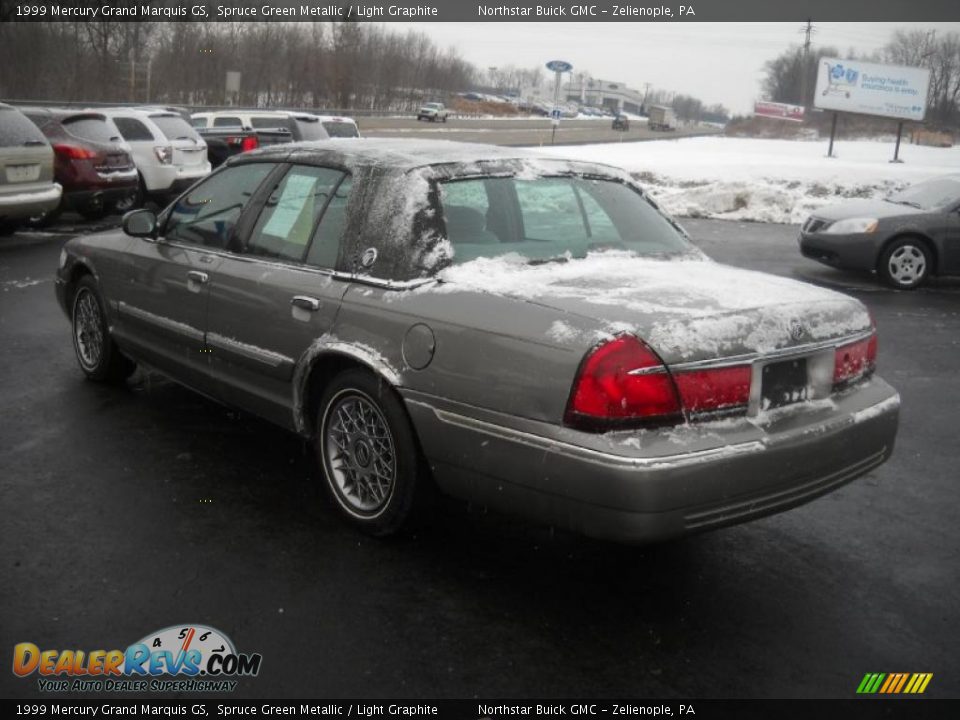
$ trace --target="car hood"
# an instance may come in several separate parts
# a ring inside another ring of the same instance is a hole
[[[781,277],[735,268],[706,260],[650,260],[619,253],[604,253],[563,263],[529,266],[514,256],[476,260],[446,269],[442,275],[450,290],[466,287],[507,296],[555,309],[563,314],[549,335],[557,344],[588,347],[604,337],[632,331],[652,346],[668,364],[753,353],[761,353],[849,336],[871,328],[870,316],[861,302],[839,293]]]
[[[825,220],[836,221],[851,218],[884,218],[908,215],[921,214],[926,211],[911,206],[889,202],[884,200],[876,200],[858,199],[820,208],[813,212],[814,216]]]

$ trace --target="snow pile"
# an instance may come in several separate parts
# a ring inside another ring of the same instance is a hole
[[[960,170],[960,147],[941,148],[901,145],[902,164],[892,164],[893,145],[885,142],[838,140],[834,148],[835,158],[826,158],[827,142],[736,138],[714,136],[634,143],[590,145],[562,148],[563,157],[617,165],[631,172],[665,211],[673,215],[798,224],[817,208],[849,198],[879,198],[915,182]],[[553,155],[562,152],[555,147],[539,151]]]

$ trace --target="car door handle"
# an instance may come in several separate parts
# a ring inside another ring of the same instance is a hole
[[[188,271],[187,276],[188,280],[200,284],[205,284],[208,282],[209,278],[208,274],[203,272],[197,271]]]
[[[291,305],[297,308],[313,312],[319,311],[320,303],[319,299],[312,297],[299,295],[293,297],[291,300]]]

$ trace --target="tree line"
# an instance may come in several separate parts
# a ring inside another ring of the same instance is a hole
[[[16,23],[0,22],[0,96],[16,99],[105,102],[144,102],[199,106],[225,104],[393,111],[409,110],[425,100],[441,98],[470,86],[478,71],[454,50],[442,50],[425,34],[412,31],[401,33],[378,24],[343,22],[288,23],[272,22],[216,23],[174,22],[93,21]],[[240,72],[239,93],[227,91],[227,72]]]

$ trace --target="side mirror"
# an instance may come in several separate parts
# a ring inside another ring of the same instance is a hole
[[[155,237],[157,228],[157,217],[151,210],[145,209],[137,209],[129,212],[124,215],[122,222],[122,227],[125,233],[133,237]]]

